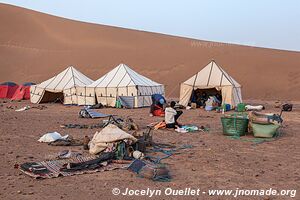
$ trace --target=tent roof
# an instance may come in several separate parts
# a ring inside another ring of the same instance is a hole
[[[43,88],[54,90],[62,90],[71,88],[75,86],[85,86],[90,84],[94,81],[92,80],[83,74],[72,66],[69,67],[60,73],[53,77],[37,85],[38,87]]]
[[[226,86],[231,85],[235,87],[241,87],[241,85],[236,81],[226,72],[219,66],[218,67],[217,63],[213,60],[208,64],[200,71],[190,78],[184,82],[184,84],[193,86],[204,87],[215,87]]]
[[[142,86],[159,86],[163,85],[153,81],[146,77],[139,74],[126,65],[124,64],[120,64],[112,70],[88,86],[91,87],[118,87],[137,86],[135,85]]]

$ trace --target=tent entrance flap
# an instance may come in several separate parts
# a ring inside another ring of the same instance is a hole
[[[45,91],[43,96],[40,102],[38,103],[46,103],[50,102],[59,103],[64,102],[64,96],[63,92],[59,92],[55,93],[56,92]]]

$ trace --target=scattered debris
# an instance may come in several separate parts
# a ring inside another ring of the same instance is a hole
[[[276,102],[275,100],[274,107],[275,108],[280,108],[282,104],[281,103],[278,99]]]
[[[283,104],[282,107],[282,111],[284,111],[288,112],[292,111],[293,105],[294,104]]]
[[[183,133],[194,132],[198,132],[199,130],[199,128],[197,126],[193,125],[183,125],[185,126],[181,126],[180,128],[175,129],[175,131]]]
[[[80,110],[79,115],[79,117],[84,118],[104,118],[112,116],[110,115],[109,115],[97,112],[92,110],[88,107],[84,107],[84,108]]]
[[[145,156],[145,159],[147,159],[154,163],[160,163],[161,161],[162,160],[168,158],[173,155],[175,154],[179,154],[178,151],[184,149],[189,149],[194,147],[191,145],[182,145],[182,146],[177,148],[177,147],[171,145],[161,144],[153,144],[153,147],[147,151],[148,153],[151,152],[160,152],[164,154],[166,156],[160,157],[156,157],[148,155]]]
[[[101,109],[105,107],[100,103],[93,105],[87,107],[90,109]]]
[[[48,143],[48,145],[55,146],[83,146],[83,140],[74,139],[67,137],[69,138],[63,139],[58,139],[54,141]]]
[[[56,132],[51,132],[53,133],[48,133],[43,135],[38,141],[41,142],[50,143],[48,142],[53,142],[57,140],[66,140],[68,137],[68,135],[63,136],[62,137],[60,133]]]
[[[104,125],[102,126],[105,127],[110,124],[113,124],[117,126],[121,129],[125,131],[129,131],[133,130],[135,131],[139,130],[139,129],[138,125],[134,122],[132,118],[129,118],[129,117],[124,120],[125,119],[120,118],[116,118],[113,116],[109,116],[109,119],[107,120],[103,120]]]
[[[44,105],[38,105],[36,106],[32,106],[31,108],[42,110],[46,109],[48,107]]]
[[[87,124],[63,124],[59,126],[62,128],[70,128],[85,129],[92,129],[97,128],[95,129],[103,128],[103,123],[98,123],[100,124],[85,125]]]
[[[8,109],[16,109],[17,107],[18,106],[14,106],[10,105],[5,107]]]
[[[132,155],[133,155],[133,158],[138,159],[143,159],[145,157],[144,153],[143,153],[139,151],[134,151]]]
[[[96,132],[89,144],[89,152],[92,154],[97,154],[107,149],[108,147],[112,152],[116,147],[117,143],[120,141],[126,141],[126,143],[131,144],[136,142],[137,140],[136,138],[122,130],[118,127],[116,125],[110,124],[103,129],[99,132]]]
[[[154,130],[163,129],[167,128],[166,127],[166,125],[165,121],[163,121],[156,123],[154,126]],[[149,124],[151,125],[147,125],[149,126],[153,126],[153,124]]]
[[[133,121],[133,119],[128,117],[125,121],[120,122],[121,127],[122,126],[121,128],[126,131],[135,130],[139,130],[139,128],[137,124]]]
[[[90,141],[90,138],[87,136],[85,136],[83,142],[83,149],[85,150],[89,150],[89,146],[88,145]]]
[[[156,181],[162,181],[167,182],[165,181],[170,181],[171,177],[169,173],[169,170],[162,164],[156,164],[142,160],[138,160],[138,159],[132,162],[128,168],[128,170],[129,170],[137,174],[138,174],[139,177],[146,178]]]
[[[111,153],[104,153],[99,156],[91,155],[86,156],[82,155],[74,155],[69,157],[71,158],[55,159],[46,161],[38,162],[28,162],[20,165],[16,163],[15,168],[19,169],[26,174],[34,178],[54,178],[62,176],[69,176],[88,173],[92,173],[117,169],[124,168],[128,167],[128,164],[124,164],[112,162],[111,161],[113,154]]]
[[[24,107],[16,110],[14,110],[18,112],[28,110],[30,109],[30,106],[26,106]]]
[[[253,106],[251,105],[246,105],[245,108],[247,111],[260,111],[265,109],[266,108],[262,105]]]

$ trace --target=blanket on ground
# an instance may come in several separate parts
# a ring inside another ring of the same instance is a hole
[[[106,171],[128,167],[128,164],[117,163],[109,162],[105,161],[101,163],[96,167],[90,168],[83,168],[80,170],[63,170],[68,165],[80,164],[92,161],[98,158],[98,156],[91,155],[87,156],[81,155],[75,155],[67,159],[60,159],[52,160],[37,162],[29,162],[16,166],[18,168],[23,172],[28,175],[36,179],[40,178],[44,179],[49,178],[55,178],[61,176],[66,177],[64,176],[69,176],[83,174],[99,172]]]

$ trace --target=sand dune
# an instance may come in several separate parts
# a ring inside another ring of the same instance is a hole
[[[300,100],[299,90],[300,86],[300,52],[286,51],[210,42],[146,32],[119,28],[101,25],[80,22],[61,18],[5,4],[0,4],[0,81],[14,81],[20,83],[27,81],[40,82],[54,75],[69,65],[73,65],[93,79],[98,78],[121,62],[126,63],[134,69],[158,82],[166,84],[167,96],[176,97],[179,93],[179,83],[185,80],[201,69],[213,58],[240,83],[243,85],[243,96],[248,99],[267,99]]]

